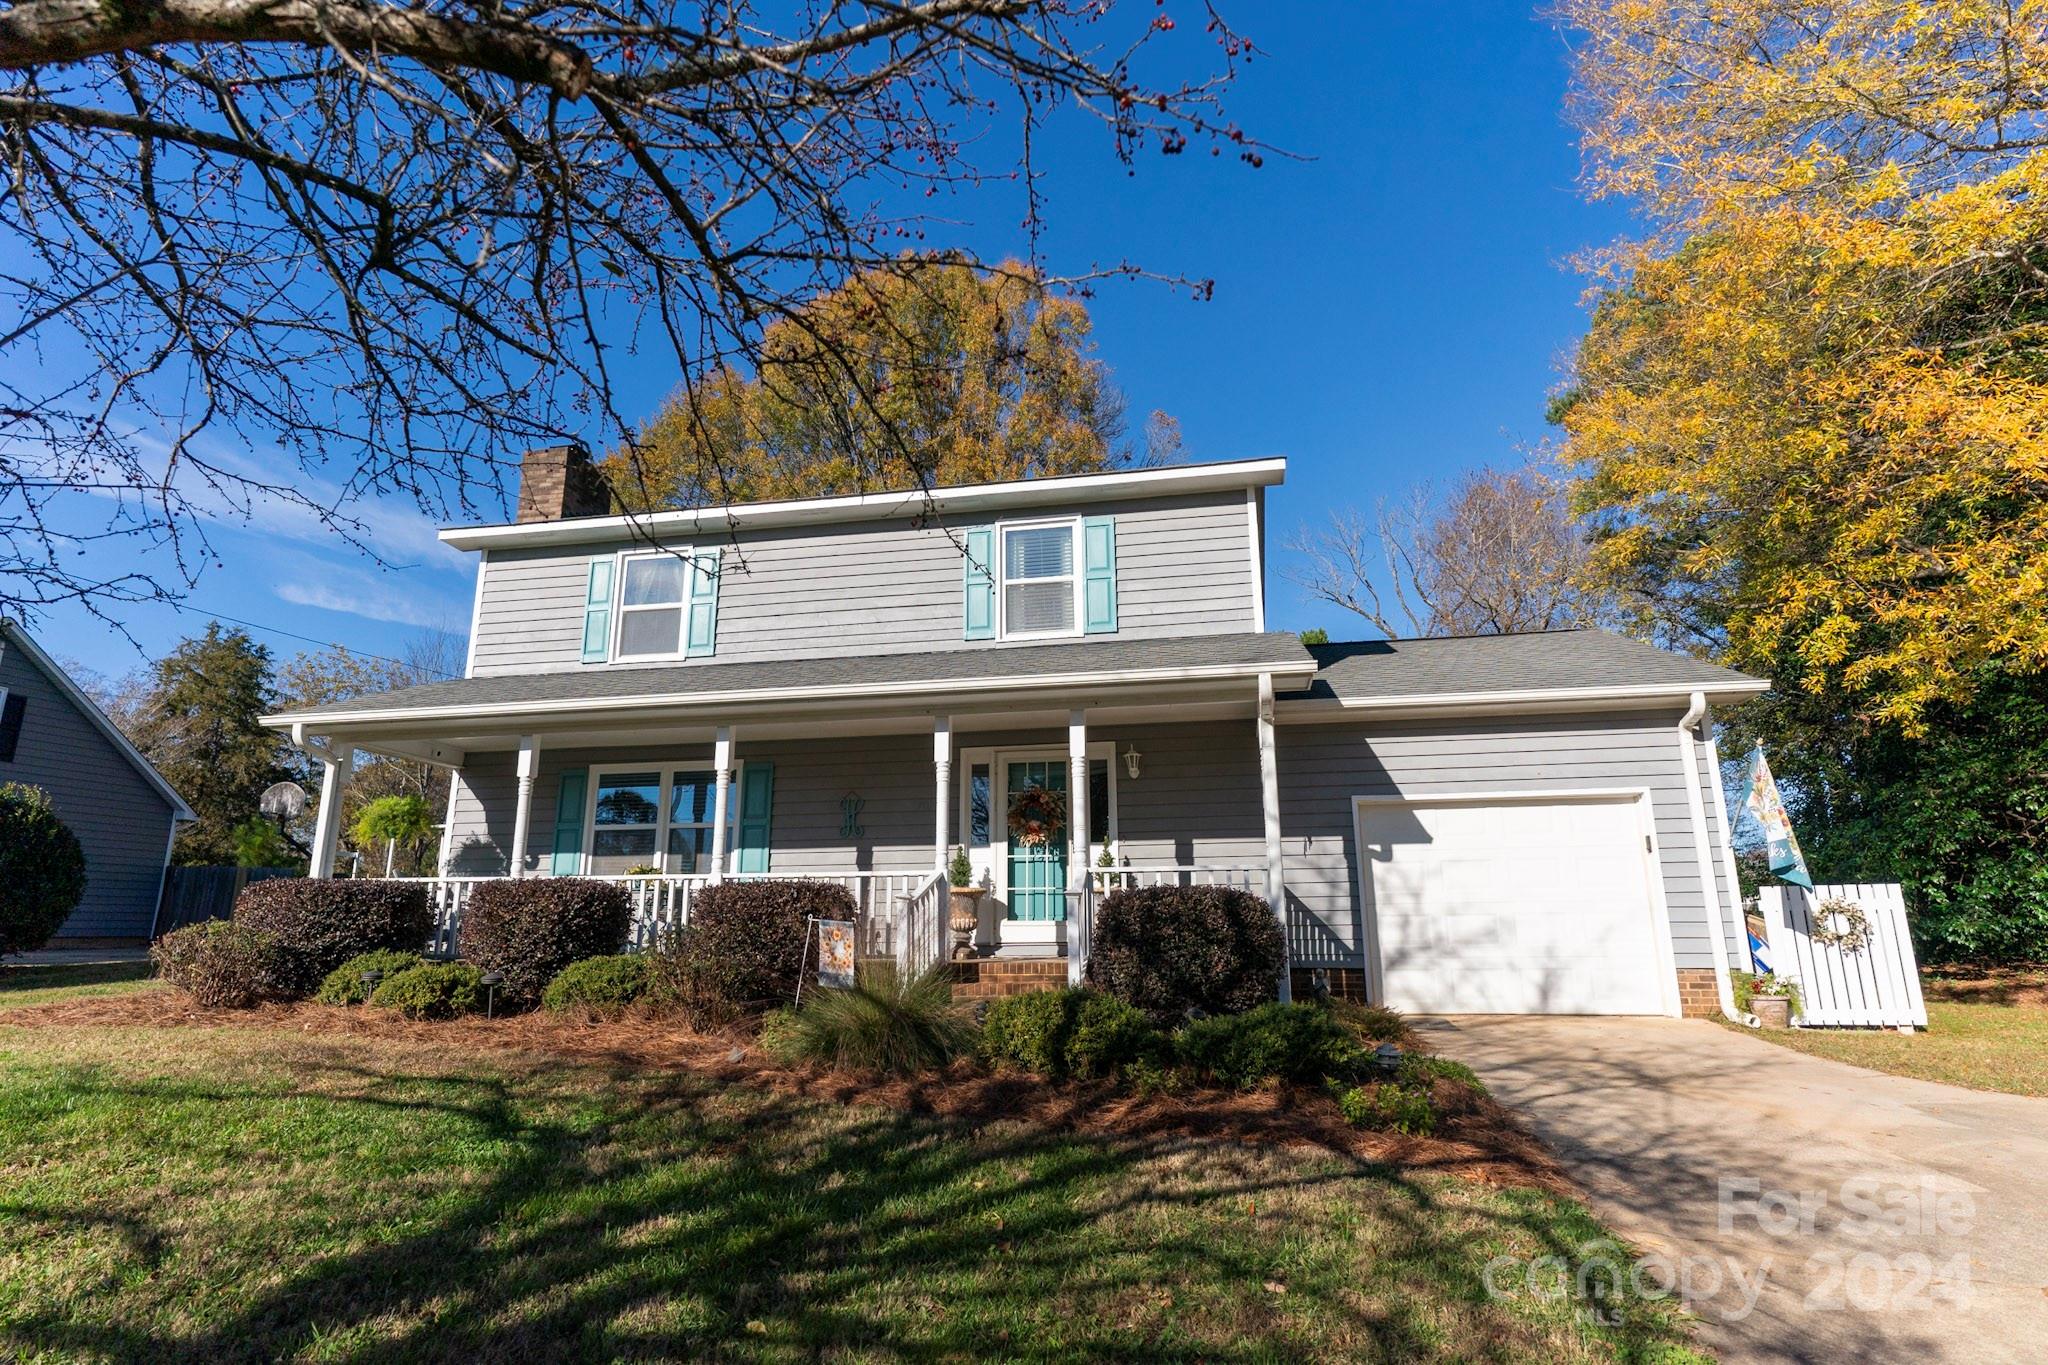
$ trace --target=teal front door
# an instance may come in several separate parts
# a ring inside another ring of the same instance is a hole
[[[1063,824],[1044,844],[1026,845],[1010,835],[1008,855],[1008,918],[1025,921],[1065,921],[1067,909],[1068,834]],[[1005,790],[1010,799],[1033,785],[1065,797],[1068,787],[1066,763],[1059,759],[1013,760],[1007,763]],[[1006,800],[1004,808],[1005,818],[1010,802]]]

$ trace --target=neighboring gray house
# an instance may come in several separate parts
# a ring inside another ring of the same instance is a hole
[[[798,875],[843,877],[867,909],[867,947],[920,963],[943,953],[944,855],[958,843],[988,880],[975,975],[1044,971],[1017,960],[1063,956],[1080,973],[1094,901],[1109,885],[1220,880],[1251,887],[1283,907],[1297,990],[1314,984],[1420,1011],[1696,1013],[1713,1009],[1731,964],[1746,963],[1708,708],[1762,691],[1765,682],[1596,631],[1307,647],[1265,627],[1265,490],[1285,477],[1281,459],[1139,470],[940,490],[811,499],[629,517],[600,514],[577,451],[529,456],[517,523],[446,530],[443,540],[479,555],[467,677],[267,719],[328,763],[323,808],[333,810],[357,749],[447,766],[454,788],[436,900],[451,920],[475,878],[575,874],[630,878],[648,930],[686,918],[691,890],[714,876]],[[1035,843],[1026,820],[1034,804],[1061,814],[1056,838]],[[321,823],[315,872],[332,873],[337,828]]]
[[[145,939],[150,935],[177,822],[195,818],[186,804],[99,709],[17,623],[0,618],[0,780],[43,787],[83,847],[89,881],[84,900],[59,931],[59,939]]]

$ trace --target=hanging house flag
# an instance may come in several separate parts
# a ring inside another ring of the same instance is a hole
[[[1812,890],[1813,884],[1792,828],[1790,820],[1761,746],[1759,743],[1751,752],[1749,778],[1744,804],[1766,832],[1769,871],[1783,880]]]
[[[819,952],[817,980],[821,987],[835,989],[851,989],[855,984],[855,958],[854,925],[851,921],[821,920],[817,921]]]

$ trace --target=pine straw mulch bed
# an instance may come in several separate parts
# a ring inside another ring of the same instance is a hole
[[[1441,1118],[1433,1136],[1415,1137],[1351,1127],[1328,1095],[1288,1086],[1247,1092],[1203,1089],[1139,1097],[1106,1082],[1052,1083],[1014,1075],[991,1076],[963,1063],[942,1074],[906,1080],[785,1067],[769,1058],[742,1032],[700,1033],[673,1021],[634,1016],[595,1024],[537,1012],[493,1019],[471,1016],[447,1022],[412,1021],[384,1009],[331,1007],[308,1002],[236,1010],[200,1008],[174,990],[148,990],[12,1010],[0,1024],[24,1027],[246,1027],[551,1055],[572,1060],[647,1069],[682,1070],[711,1081],[747,1084],[823,1101],[885,1106],[972,1124],[1022,1120],[1052,1129],[1126,1138],[1198,1137],[1326,1151],[1413,1171],[1430,1171],[1503,1187],[1528,1187],[1576,1199],[1580,1195],[1548,1150],[1493,1099],[1450,1080],[1436,1080],[1432,1094]]]

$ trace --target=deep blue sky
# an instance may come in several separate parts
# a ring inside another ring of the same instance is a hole
[[[1155,407],[1179,417],[1191,459],[1287,455],[1290,479],[1269,501],[1274,554],[1268,613],[1274,628],[1326,627],[1335,639],[1373,634],[1363,622],[1314,603],[1283,577],[1287,534],[1334,508],[1402,494],[1418,480],[1447,481],[1469,466],[1507,461],[1544,438],[1543,403],[1584,320],[1571,256],[1628,230],[1622,211],[1577,197],[1575,138],[1561,117],[1566,49],[1546,21],[1512,3],[1317,4],[1230,5],[1227,10],[1263,50],[1230,97],[1229,113],[1256,135],[1313,159],[1270,158],[1256,171],[1198,149],[1178,158],[1143,155],[1134,178],[1112,160],[1105,136],[1069,120],[1045,149],[1053,223],[1043,245],[1055,270],[1122,258],[1218,282],[1209,303],[1143,283],[1110,285],[1091,302],[1100,350],[1128,398],[1135,430]],[[194,607],[387,654],[426,623],[466,630],[472,570],[466,558],[434,546],[427,522],[397,502],[374,510],[385,555],[410,567],[390,572],[339,548],[292,517],[214,527],[219,560],[189,600]],[[103,673],[120,674],[143,662],[136,649],[82,612],[65,610],[35,627],[49,649]],[[203,627],[205,616],[135,607],[123,619],[150,656]],[[974,201],[975,239],[987,249],[1021,216],[1012,197]],[[651,371],[635,377],[651,407],[675,377]],[[283,635],[256,633],[284,659],[307,645]]]

